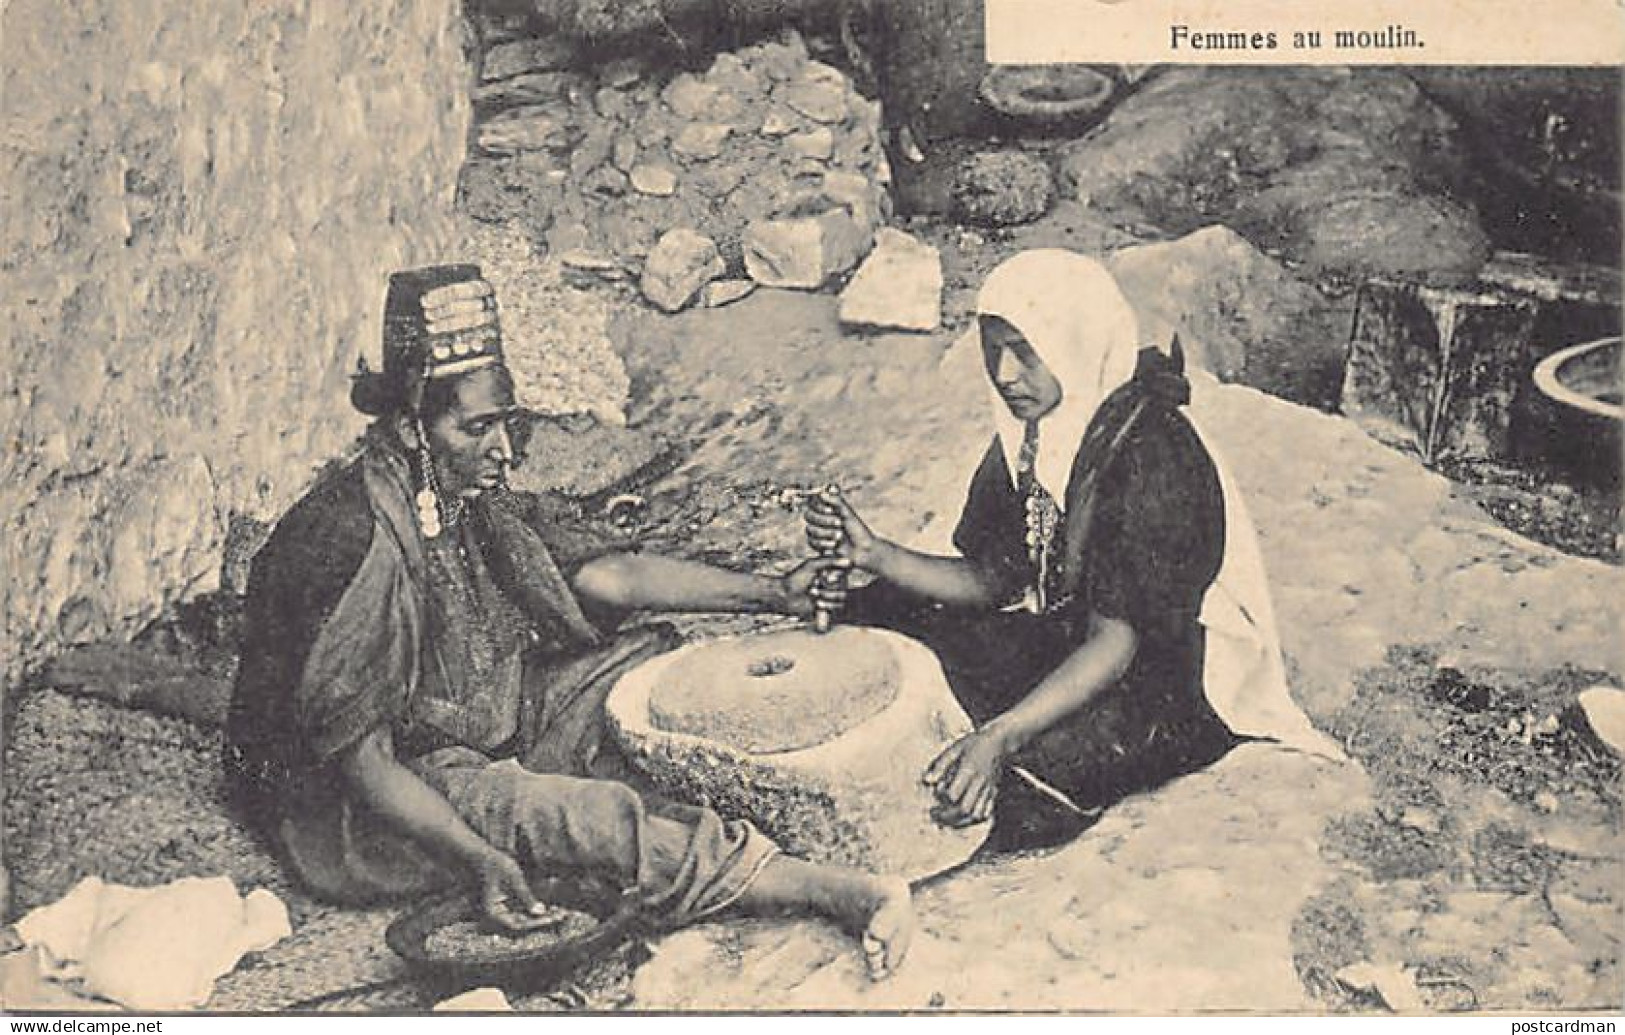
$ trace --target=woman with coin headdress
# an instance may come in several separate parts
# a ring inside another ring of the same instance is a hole
[[[284,516],[252,567],[241,665],[227,728],[227,762],[244,804],[304,883],[328,898],[354,903],[393,899],[460,882],[474,889],[490,918],[519,929],[532,921],[532,876],[581,873],[608,880],[666,923],[686,923],[730,907],[821,912],[864,937],[872,974],[889,972],[906,948],[912,917],[906,884],[785,857],[749,822],[725,820],[709,809],[650,802],[622,781],[628,774],[603,729],[603,700],[619,673],[674,643],[670,627],[620,628],[622,618],[636,610],[776,611],[808,615],[817,599],[816,575],[836,561],[814,560],[777,579],[614,548],[570,523],[563,507],[506,487],[524,422],[503,357],[495,297],[475,266],[438,266],[393,274],[385,303],[383,369],[358,373],[351,401],[373,418],[358,459],[320,482]]]

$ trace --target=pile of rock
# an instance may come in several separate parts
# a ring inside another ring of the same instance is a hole
[[[1041,218],[1049,211],[1055,200],[1055,184],[1047,163],[1036,155],[1014,150],[979,151],[967,157],[956,169],[951,188],[951,213],[956,220],[977,226],[998,227],[1025,224]]]
[[[662,77],[636,60],[618,60],[591,71],[571,69],[572,49],[549,40],[508,40],[487,53],[475,99],[479,117],[473,156],[463,172],[462,199],[466,209],[481,220],[522,222],[565,264],[615,282],[637,279],[648,301],[668,312],[688,306],[713,281],[726,276],[774,286],[816,290],[855,267],[872,247],[874,232],[889,211],[889,169],[881,146],[879,105],[861,96],[841,71],[810,58],[799,36],[719,55],[705,72]],[[719,291],[719,298],[734,299],[746,289],[737,285]]]

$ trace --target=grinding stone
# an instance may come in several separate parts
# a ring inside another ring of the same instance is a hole
[[[856,628],[842,627],[822,635],[799,629],[720,641],[675,661],[650,696],[650,719],[657,729],[708,738],[758,755],[796,750],[829,742],[876,715],[897,697],[898,664],[887,644]]]
[[[930,816],[936,801],[921,779],[926,767],[950,744],[974,728],[948,687],[937,657],[919,642],[886,630],[841,626],[810,647],[810,633],[770,633],[697,642],[645,662],[623,676],[605,702],[609,724],[627,757],[661,793],[675,800],[711,807],[725,817],[749,819],[793,856],[917,880],[965,862],[987,837],[988,824],[959,829],[941,826]],[[738,677],[742,665],[760,664],[767,673],[792,658],[809,672],[785,685],[790,694],[819,699],[816,705],[769,718],[767,703],[745,697],[740,683],[772,680],[777,676]],[[782,750],[756,751],[718,737],[751,737]],[[727,672],[731,689],[705,688],[705,672]],[[747,717],[720,715],[723,700],[740,701]],[[844,679],[864,684],[878,673],[889,674],[858,691],[836,685]],[[703,728],[715,736],[662,728],[662,724]]]

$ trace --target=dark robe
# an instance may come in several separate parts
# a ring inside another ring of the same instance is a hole
[[[737,898],[775,849],[747,823],[723,823],[712,811],[660,804],[660,815],[646,815],[641,797],[613,778],[628,772],[604,734],[603,699],[621,672],[675,643],[669,627],[613,632],[618,616],[594,612],[574,595],[568,580],[582,564],[608,551],[608,544],[575,529],[549,499],[501,490],[467,501],[463,515],[432,540],[417,529],[408,462],[392,438],[375,429],[360,460],[317,486],[286,515],[253,563],[242,659],[226,730],[226,766],[243,806],[312,890],[342,901],[373,901],[415,894],[458,879],[455,864],[432,855],[354,799],[339,762],[363,737],[385,728],[398,759],[444,797],[474,830],[532,870],[554,875],[579,869],[641,891],[650,908],[677,922],[708,913]]]
[[[1182,374],[1145,352],[1134,380],[1110,395],[1092,420],[1073,467],[1057,564],[1050,567],[1044,614],[1018,606],[1039,576],[1027,550],[1025,506],[996,437],[973,477],[954,539],[957,549],[1003,589],[1004,610],[975,610],[931,605],[883,583],[853,593],[848,620],[888,626],[922,639],[937,652],[955,695],[979,726],[1012,707],[1088,640],[1091,614],[1124,621],[1136,632],[1137,650],[1123,677],[1024,748],[1011,762],[1066,796],[1077,809],[1061,807],[1026,780],[1012,775],[1001,783],[994,842],[1005,847],[1050,840],[1075,832],[1106,804],[1212,762],[1234,745],[1235,738],[1210,707],[1203,692],[1204,630],[1197,620],[1204,595],[1218,573],[1224,554],[1224,506],[1217,471],[1195,431],[1177,407],[1189,393]]]

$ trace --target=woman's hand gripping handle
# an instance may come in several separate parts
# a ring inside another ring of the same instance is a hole
[[[842,566],[821,570],[817,577],[817,590],[815,594],[814,631],[820,634],[828,633],[832,627],[837,600],[844,599],[848,570]],[[827,557],[840,556],[842,544],[847,538],[844,528],[820,536],[814,541],[809,521],[809,538],[818,554]],[[813,498],[811,508],[823,507],[838,513],[845,508],[838,485],[831,484]]]

